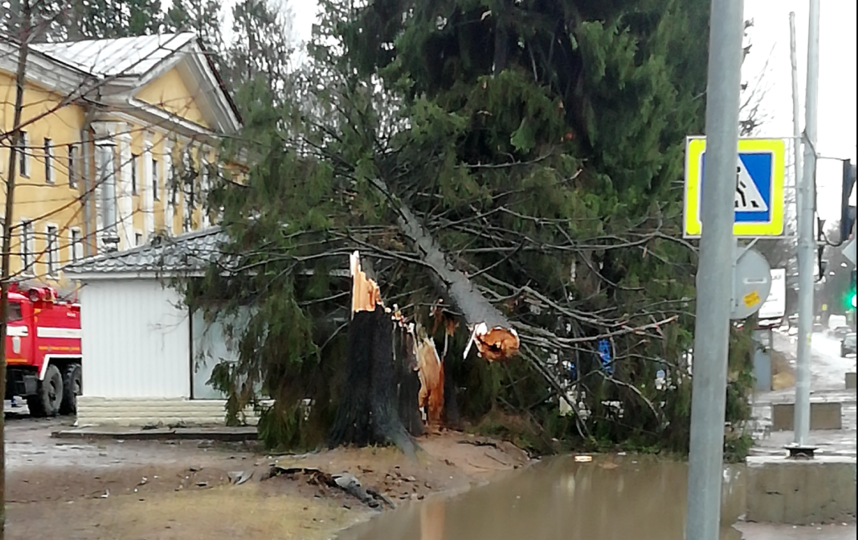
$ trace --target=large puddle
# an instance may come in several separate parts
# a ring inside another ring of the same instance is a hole
[[[429,500],[388,513],[342,534],[340,540],[650,540],[683,540],[687,485],[687,464],[643,456],[606,456],[587,463],[577,463],[570,455],[552,459],[488,485],[479,487],[454,498]],[[725,467],[722,501],[722,523],[734,523],[744,505],[743,471],[742,467]],[[721,540],[740,540],[741,534],[726,525],[721,532]]]

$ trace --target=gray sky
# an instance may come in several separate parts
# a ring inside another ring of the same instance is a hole
[[[768,119],[758,135],[775,137],[790,136],[793,132],[790,49],[789,12],[796,12],[796,24],[801,124],[804,128],[804,96],[806,80],[808,19],[809,0],[745,0],[745,14],[747,19],[754,19],[754,26],[749,37],[753,47],[744,67],[744,79],[754,79],[762,70],[768,57],[770,62],[762,84],[769,89],[763,102]],[[858,123],[856,119],[856,49],[858,42],[856,31],[856,0],[821,0],[818,126],[817,150],[821,156],[852,159],[855,163]],[[817,170],[818,193],[817,198],[820,216],[829,221],[839,218],[842,165],[841,161],[819,160]]]
[[[790,58],[789,12],[796,11],[799,90],[801,97],[801,124],[803,129],[804,111],[803,100],[807,58],[808,0],[745,0],[745,18],[755,20],[750,38],[754,47],[743,68],[745,80],[753,81],[760,75],[768,59],[768,69],[763,76],[762,85],[768,89],[762,106],[767,119],[757,135],[763,137],[789,137],[793,131]],[[821,21],[818,140],[817,147],[821,156],[852,159],[855,163],[858,143],[856,113],[856,51],[858,44],[856,34],[856,0],[821,0]],[[840,179],[843,165],[838,161],[820,160],[817,173],[819,211],[823,219],[831,220],[839,218]],[[298,41],[309,40],[318,8],[316,0],[287,0],[292,12],[293,32]],[[225,0],[225,38],[231,33],[230,20],[232,0]]]

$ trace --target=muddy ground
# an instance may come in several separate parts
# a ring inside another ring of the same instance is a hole
[[[267,478],[274,464],[286,468],[318,469],[331,474],[347,472],[358,478],[363,486],[375,488],[398,506],[418,500],[433,492],[461,490],[527,464],[527,454],[507,443],[490,441],[454,432],[419,440],[423,452],[413,461],[392,449],[340,449],[296,456],[268,456],[247,445],[215,443],[208,441],[157,442],[153,441],[72,441],[51,438],[51,433],[72,423],[68,420],[37,420],[11,414],[7,418],[7,538],[11,540],[41,538],[125,540],[246,539],[330,539],[340,530],[379,513],[339,489],[308,482],[312,476],[301,473]],[[235,479],[249,476],[248,481],[236,486]]]

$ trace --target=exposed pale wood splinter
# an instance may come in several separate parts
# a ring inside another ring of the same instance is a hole
[[[418,405],[421,411],[425,411],[427,424],[431,430],[438,430],[441,425],[444,402],[444,368],[442,360],[439,356],[433,339],[425,335],[421,328],[417,333],[419,341],[416,345],[416,355],[418,363],[418,374],[421,385],[418,398]]]
[[[350,271],[352,279],[352,299],[351,314],[361,311],[374,311],[377,305],[383,306],[379,287],[374,280],[368,278],[365,273],[361,269],[359,252],[356,251],[350,255]]]
[[[502,361],[507,360],[513,356],[518,352],[520,344],[519,338],[515,329],[508,329],[499,326],[489,329],[485,323],[479,323],[474,329],[471,341],[465,351],[466,357],[471,344],[475,345],[480,356],[489,362]]]

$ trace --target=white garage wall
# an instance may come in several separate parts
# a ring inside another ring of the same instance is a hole
[[[165,288],[155,279],[143,280],[102,280],[87,282],[80,291],[83,360],[82,377],[84,396],[107,398],[185,398],[190,397],[189,321],[185,310],[177,309],[180,299],[176,291],[169,287]]]
[[[194,399],[225,399],[224,394],[217,391],[208,384],[213,369],[220,361],[237,362],[239,357],[238,346],[241,337],[251,317],[251,310],[242,308],[237,315],[228,315],[219,314],[214,320],[206,321],[202,310],[196,310],[193,315],[192,325],[194,360],[194,371],[193,379],[194,391],[193,395]],[[262,385],[258,385],[258,392]]]
[[[211,387],[208,383],[214,366],[223,361],[236,362],[238,355],[234,345],[225,333],[225,321],[217,320],[209,322],[204,320],[204,314],[202,310],[196,310],[193,314],[192,322],[194,361],[193,392],[194,399],[225,399],[224,394]]]

